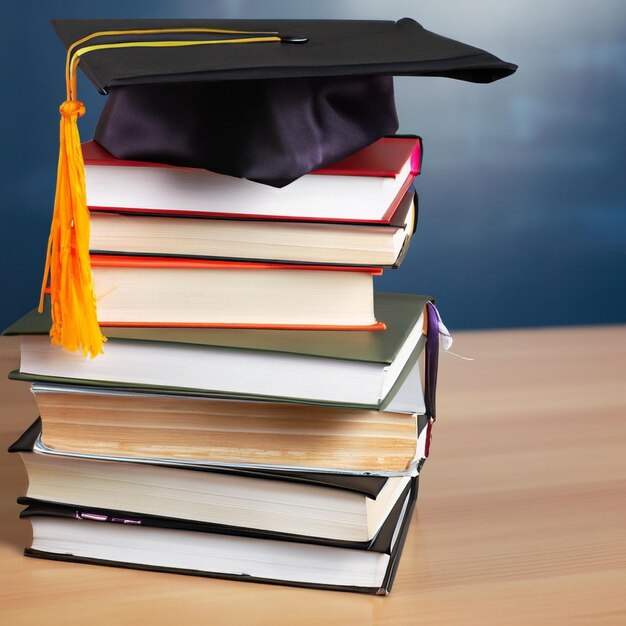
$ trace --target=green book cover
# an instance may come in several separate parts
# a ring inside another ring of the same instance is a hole
[[[111,327],[103,329],[109,341],[124,340],[190,344],[235,349],[278,352],[390,365],[422,313],[426,303],[434,299],[429,296],[389,293],[375,293],[375,317],[387,325],[386,331],[260,330],[246,329],[194,328],[147,328]],[[48,334],[51,324],[49,312],[41,314],[33,310],[6,329],[3,335],[31,335]]]
[[[24,382],[34,382],[63,384],[101,388],[132,392],[142,392],[172,395],[182,395],[254,401],[267,401],[342,408],[369,409],[385,411],[392,402],[416,364],[426,344],[426,337],[422,336],[402,371],[387,395],[377,404],[365,404],[327,401],[304,398],[298,398],[275,395],[269,396],[250,393],[234,392],[226,392],[222,390],[198,389],[137,383],[71,378],[24,373],[17,370],[11,371],[8,376],[12,380]]]
[[[380,293],[375,296],[376,313],[379,319],[386,320],[387,331],[314,331],[170,328],[109,328],[109,341],[122,339],[126,341],[190,344],[250,351],[268,351],[334,359],[375,363],[384,366],[390,365],[420,317],[430,297],[401,294]],[[270,397],[247,393],[180,387],[57,377],[17,372],[12,372],[9,377],[15,380],[49,382],[82,385],[133,391],[206,396],[333,406],[385,410],[401,388],[424,349],[426,337],[422,336],[389,393],[375,405],[355,403],[341,403],[303,398],[283,397],[275,394]],[[50,326],[50,317],[32,310],[5,331],[4,335],[46,335]]]

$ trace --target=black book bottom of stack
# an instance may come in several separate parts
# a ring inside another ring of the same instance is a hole
[[[374,539],[368,543],[328,541],[301,536],[191,522],[185,520],[50,503],[31,498],[20,498],[18,502],[27,506],[20,517],[30,519],[33,529],[33,544],[24,551],[27,556],[64,561],[237,580],[384,595],[391,590],[408,530],[418,491],[418,477],[414,477],[407,487]]]

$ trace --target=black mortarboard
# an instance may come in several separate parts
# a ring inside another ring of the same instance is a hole
[[[430,32],[411,19],[397,21],[246,20],[54,20],[55,29],[68,50],[66,61],[66,101],[61,105],[60,148],[56,194],[39,310],[43,310],[43,295],[50,292],[53,324],[51,331],[52,342],[94,356],[101,352],[104,339],[98,325],[89,255],[89,217],[86,204],[84,168],[77,122],[85,110],[76,93],[76,73],[79,66],[101,92],[110,94],[94,137],[115,156],[124,159],[159,162],[201,168],[281,186],[316,168],[339,159],[397,130],[392,75],[442,76],[475,82],[490,82],[509,75],[517,68],[484,51]]]
[[[186,47],[133,47],[97,50],[81,56],[80,67],[101,92],[109,96],[95,133],[95,139],[117,158],[199,167],[280,187],[312,170],[349,155],[398,128],[393,92],[392,75],[442,76],[475,82],[490,82],[511,74],[517,68],[484,51],[430,32],[411,19],[397,21],[307,20],[61,20],[52,22],[66,47],[94,32],[110,31],[210,28],[250,33],[240,38],[275,32],[285,40],[304,43],[263,42],[249,45],[197,45]],[[83,45],[159,40],[233,39],[238,34],[196,33],[102,36]]]

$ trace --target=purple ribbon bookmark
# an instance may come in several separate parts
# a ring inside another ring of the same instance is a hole
[[[429,302],[427,305],[427,341],[425,349],[425,397],[426,415],[432,419],[436,419],[436,396],[437,376],[439,356],[439,315],[435,305]]]
[[[431,442],[432,426],[436,418],[436,393],[439,353],[439,314],[434,304],[429,302],[427,305],[427,341],[425,349],[425,386],[424,395],[426,414],[430,419],[427,428],[425,456],[429,456]]]

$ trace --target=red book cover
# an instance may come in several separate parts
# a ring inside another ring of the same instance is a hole
[[[401,186],[391,201],[387,198],[380,217],[350,217],[331,214],[323,216],[298,213],[291,214],[283,212],[271,213],[272,206],[266,201],[263,209],[258,212],[230,210],[225,212],[215,208],[211,210],[199,210],[192,207],[175,208],[161,205],[153,206],[103,203],[99,201],[90,201],[88,187],[88,205],[90,211],[117,211],[132,214],[157,215],[170,215],[240,219],[253,219],[289,221],[311,221],[341,223],[374,224],[389,224],[415,177],[420,171],[422,151],[422,143],[418,137],[389,137],[380,139],[363,149],[345,158],[326,167],[314,171],[304,177],[328,176],[349,178],[353,180],[363,177],[373,179],[397,179]],[[153,163],[117,159],[93,140],[83,145],[83,153],[86,166],[99,168],[116,166],[146,168],[154,171],[165,168],[176,171],[202,172],[203,170]],[[240,182],[249,184],[249,180]]]
[[[421,166],[422,144],[419,138],[393,137],[386,137],[380,139],[359,151],[341,160],[312,172],[315,175],[364,176],[395,178],[410,157],[412,175],[419,175]],[[106,166],[169,167],[179,167],[158,163],[117,159],[96,142],[92,140],[82,145],[85,165]]]

